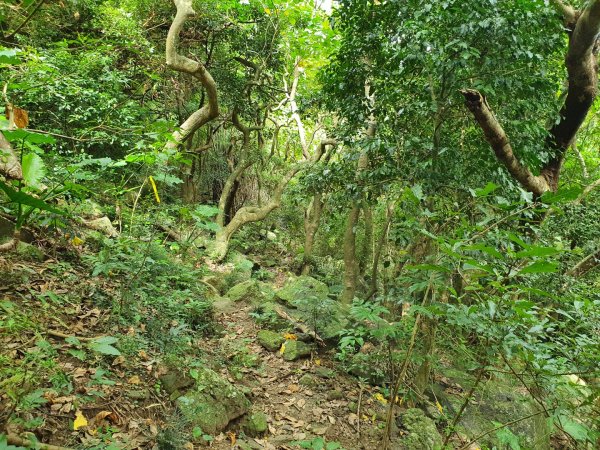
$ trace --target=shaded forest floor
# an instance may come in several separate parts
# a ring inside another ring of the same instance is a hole
[[[208,447],[218,449],[275,449],[322,448],[369,449],[379,449],[385,426],[388,392],[346,373],[336,357],[336,348],[311,344],[313,351],[297,359],[286,361],[278,347],[267,350],[256,336],[267,325],[256,318],[256,303],[246,298],[236,302],[215,293],[249,281],[250,271],[231,264],[219,266],[200,259],[183,271],[183,264],[168,258],[158,262],[142,258],[143,264],[160,266],[183,287],[181,291],[163,284],[164,272],[142,272],[129,264],[127,277],[116,272],[119,265],[87,259],[84,252],[67,251],[61,255],[40,254],[31,247],[29,253],[0,258],[0,425],[0,434],[71,448],[104,449],[187,449]],[[525,389],[502,383],[499,377],[490,378],[472,400],[460,422],[464,429],[449,441],[456,448],[487,448],[468,444],[470,439],[502,422],[518,419],[514,431],[526,436],[533,434],[531,420],[518,420],[531,414]],[[228,425],[207,433],[184,417],[177,399],[195,382],[202,396],[202,380],[189,381],[189,375],[206,370],[212,371],[251,401],[251,406],[230,416]],[[427,410],[430,425],[419,448],[434,448],[446,422],[459,410],[474,376],[455,368],[456,362],[443,361],[433,380],[439,389]],[[270,283],[261,284],[273,289],[280,289],[291,275],[269,263],[268,267]],[[400,419],[393,424],[393,436],[400,440],[411,433]],[[279,332],[282,341],[302,340],[302,332]],[[220,290],[207,283],[218,275],[229,282]],[[201,264],[203,276],[194,282],[188,276]],[[264,418],[264,424],[248,424],[255,413]],[[200,286],[201,291],[188,291],[189,283]],[[105,275],[90,275],[101,267]],[[399,443],[394,449],[408,448]]]
[[[323,351],[296,361],[284,361],[278,352],[270,352],[258,344],[256,338],[259,328],[251,316],[252,306],[244,303],[225,311],[216,311],[210,333],[201,333],[185,343],[186,349],[162,348],[144,345],[142,337],[151,335],[147,320],[141,320],[137,326],[121,324],[115,311],[124,281],[108,277],[89,277],[89,268],[73,263],[64,263],[51,258],[42,262],[12,258],[0,260],[2,276],[0,288],[0,340],[2,363],[0,382],[2,386],[0,416],[8,434],[49,444],[75,448],[192,448],[191,430],[179,414],[160,380],[174,366],[173,353],[183,353],[200,364],[209,364],[234,385],[242,388],[252,401],[253,409],[263,411],[268,419],[268,431],[253,438],[240,433],[240,420],[232,421],[225,432],[195,439],[217,449],[246,448],[282,449],[299,447],[293,443],[323,436],[328,442],[339,442],[344,448],[375,448],[380,438],[385,408],[375,388],[359,384],[354,377],[335,371],[334,351]],[[107,347],[95,351],[94,345],[104,342]],[[11,414],[19,419],[5,422]]]

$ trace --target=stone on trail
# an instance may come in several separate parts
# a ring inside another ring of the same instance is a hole
[[[289,306],[296,307],[298,302],[305,301],[314,298],[317,300],[327,298],[329,290],[326,284],[309,276],[301,276],[291,279],[280,289],[276,293],[277,298]]]
[[[282,355],[284,360],[289,361],[293,361],[302,357],[309,356],[312,351],[312,347],[305,343],[299,341],[293,340],[289,340],[284,343],[285,346]]]
[[[176,400],[176,405],[191,427],[200,427],[204,433],[213,435],[225,429],[230,422],[248,412],[251,405],[243,392],[209,368],[200,368],[196,377],[196,386],[185,394]]]
[[[266,330],[262,330],[258,332],[257,337],[258,341],[263,347],[272,352],[277,351],[281,348],[281,345],[285,342],[285,338],[278,333],[272,331]]]
[[[402,437],[393,443],[392,450],[442,450],[442,439],[437,429],[433,420],[426,416],[422,410],[414,408],[406,410],[399,418],[399,424],[403,433]]]
[[[248,414],[242,424],[242,428],[245,434],[251,437],[258,437],[265,433],[268,429],[267,417],[265,413],[261,412],[253,412]]]
[[[246,301],[251,303],[254,305],[259,305],[272,300],[275,294],[271,287],[266,283],[251,279],[238,284],[229,289],[229,290],[225,296],[235,302]]]

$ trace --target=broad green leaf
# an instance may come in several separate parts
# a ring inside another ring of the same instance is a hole
[[[471,194],[475,197],[484,197],[495,191],[499,186],[491,182],[489,182],[485,187],[477,189],[474,190],[470,189]]]
[[[56,141],[52,136],[33,132],[22,129],[16,129],[18,130],[7,131],[3,131],[4,136],[11,142],[21,142],[19,141],[27,142],[33,144],[54,144]]]
[[[88,343],[88,347],[91,350],[102,354],[109,355],[119,356],[121,354],[120,351],[111,345],[117,342],[118,340],[117,338],[110,336],[104,336],[95,339]]]
[[[551,273],[555,272],[558,268],[558,263],[549,262],[543,261],[536,261],[523,269],[519,271],[519,274],[542,273]]]
[[[573,438],[578,441],[584,441],[589,438],[589,429],[581,423],[569,419],[562,416],[559,422],[563,430],[567,433]]]
[[[0,180],[0,189],[4,191],[9,198],[11,202],[20,204],[61,215],[66,215],[63,211],[57,209],[45,202],[37,198],[25,193],[21,191],[17,191],[5,183]]]
[[[580,196],[583,191],[581,187],[568,187],[570,188],[560,189],[556,193],[550,192],[546,192],[541,198],[542,201],[547,204],[553,204],[572,201],[576,199]]]
[[[504,259],[504,255],[497,250],[496,248],[482,244],[477,244],[473,245],[464,247],[464,250],[469,251],[480,251],[485,253],[489,255],[500,259]]]
[[[28,153],[23,157],[22,166],[23,178],[28,185],[34,188],[39,189],[41,188],[41,179],[45,176],[46,172],[46,168],[44,163],[40,156],[35,153]]]
[[[97,343],[91,342],[88,344],[88,348],[93,351],[106,355],[110,355],[117,356],[121,355],[120,351],[111,345],[107,344]]]
[[[524,250],[516,253],[516,257],[518,258],[535,257],[533,256],[542,257],[554,255],[560,253],[560,250],[556,249],[552,247],[534,246],[529,246]]]

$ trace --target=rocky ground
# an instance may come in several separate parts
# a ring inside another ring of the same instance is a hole
[[[275,270],[270,284],[236,273],[232,288],[221,282],[232,267],[210,266],[212,274],[200,280],[215,306],[211,332],[197,333],[182,344],[176,339],[179,326],[176,320],[167,329],[172,339],[153,335],[154,342],[165,342],[164,346],[139,344],[152,334],[153,316],[162,312],[151,309],[132,326],[115,317],[115,299],[124,288],[122,280],[89,276],[89,269],[38,254],[33,249],[14,258],[0,260],[3,281],[0,287],[0,400],[0,423],[14,445],[37,441],[69,448],[116,449],[186,449],[208,447],[219,449],[269,449],[320,448],[380,449],[388,404],[384,390],[343,372],[329,340],[344,324],[344,312],[329,305],[327,315],[306,306],[315,298],[327,298],[326,285],[310,277],[291,277]],[[459,410],[466,385],[472,380],[468,374],[454,373],[451,379],[439,373],[440,401],[425,410],[397,407],[398,418],[393,425],[394,449],[438,449],[442,439],[434,421],[451,409]],[[493,420],[502,421],[528,412],[518,393],[490,393],[491,406],[485,398],[476,398],[463,420],[473,435],[490,428]],[[458,449],[468,443],[468,435],[456,435],[452,442]],[[165,346],[179,343],[175,353]],[[318,326],[309,322],[320,314]]]

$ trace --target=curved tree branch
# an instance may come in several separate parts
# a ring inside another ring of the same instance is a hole
[[[562,13],[573,20],[565,62],[568,74],[568,86],[566,98],[560,113],[560,120],[551,128],[545,147],[552,155],[549,161],[541,168],[540,175],[536,176],[517,159],[506,134],[487,104],[484,97],[477,91],[469,89],[461,91],[465,99],[467,108],[471,111],[496,155],[516,180],[527,190],[538,196],[547,191],[555,191],[558,187],[559,176],[566,151],[574,142],[577,132],[584,121],[597,95],[597,40],[600,29],[600,0],[592,0],[580,14],[561,1],[554,1],[555,6],[559,7]]]
[[[520,162],[514,153],[509,140],[503,128],[489,107],[483,95],[479,91],[468,89],[461,91],[465,99],[465,103],[467,107],[471,112],[482,130],[486,139],[492,148],[499,161],[506,167],[509,172],[524,188],[538,196],[540,196],[550,188],[544,178],[535,175],[525,166]]]
[[[188,74],[200,81],[206,92],[208,102],[201,108],[190,115],[173,135],[173,140],[167,144],[167,148],[176,148],[194,134],[195,131],[219,115],[219,109],[216,83],[204,65],[201,63],[188,58],[178,53],[179,37],[184,24],[187,20],[195,15],[191,0],[174,0],[177,12],[169,30],[166,41],[166,60],[167,66],[177,71]]]

